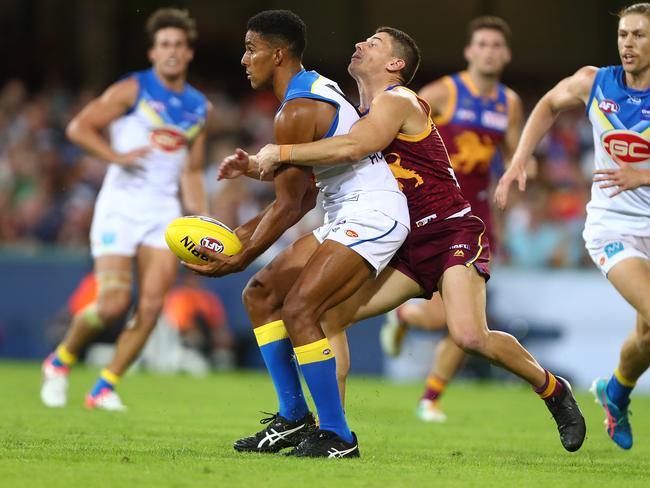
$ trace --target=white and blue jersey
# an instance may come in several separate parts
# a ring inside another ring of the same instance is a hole
[[[206,97],[187,83],[182,92],[175,92],[165,87],[158,78],[154,71],[150,69],[132,74],[138,81],[139,89],[138,96],[131,110],[113,122],[110,127],[110,141],[115,152],[124,153],[143,146],[151,146],[151,151],[138,162],[144,169],[136,170],[115,164],[110,165],[102,187],[102,192],[118,193],[129,212],[138,211],[148,211],[153,201],[157,205],[171,204],[178,199],[180,175],[188,156],[189,146],[194,138],[200,133],[205,123],[207,108]]]
[[[314,235],[321,243],[329,239],[346,246],[362,256],[378,273],[385,268],[404,241],[410,228],[410,221],[406,197],[401,191],[382,154],[378,152],[367,156],[356,162],[344,165],[314,167],[316,184],[323,196],[325,219],[324,225],[314,231]],[[345,97],[336,83],[312,71],[301,70],[290,81],[281,108],[290,100],[304,98],[322,101],[330,104],[336,108],[336,115],[325,137],[330,137],[347,134],[360,117],[356,109]]]
[[[313,167],[317,186],[323,195],[323,206],[326,213],[326,223],[352,211],[357,212],[360,208],[372,209],[382,212],[408,228],[410,223],[406,199],[399,187],[382,154],[378,152],[367,156],[356,162],[344,165]],[[347,134],[360,117],[358,111],[344,96],[337,83],[313,71],[302,70],[290,80],[281,108],[288,101],[300,98],[320,100],[333,105],[337,111],[331,126],[324,137],[330,137]]]
[[[618,169],[620,164],[613,157],[636,168],[650,169],[650,90],[640,91],[627,87],[625,83],[625,73],[621,66],[610,66],[598,70],[586,108],[593,130],[596,169]],[[625,191],[612,198],[608,197],[614,189],[600,189],[600,182],[594,182],[591,191],[591,200],[587,206],[587,218],[585,226],[584,237],[587,242],[607,236],[626,235],[644,237],[650,236],[650,187],[643,186],[631,191]]]
[[[111,147],[117,153],[124,153],[147,145],[152,150],[137,161],[139,168],[110,164],[97,199],[91,230],[91,245],[94,256],[113,254],[122,255],[134,255],[138,245],[144,245],[165,248],[164,231],[167,224],[181,214],[179,191],[180,176],[189,154],[189,147],[194,138],[202,131],[205,123],[208,105],[205,96],[186,83],[181,92],[175,92],[165,87],[152,69],[129,75],[137,80],[139,89],[136,101],[131,109],[112,123],[109,129]]]

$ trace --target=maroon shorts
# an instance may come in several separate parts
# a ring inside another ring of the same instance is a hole
[[[422,286],[426,292],[421,296],[428,299],[438,290],[438,283],[444,271],[454,265],[474,266],[487,282],[489,278],[489,261],[490,257],[489,242],[485,234],[485,225],[478,217],[468,214],[461,217],[429,223],[421,227],[414,227],[389,265],[411,278]]]

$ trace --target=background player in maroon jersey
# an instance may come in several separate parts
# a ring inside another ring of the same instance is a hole
[[[510,160],[520,137],[522,126],[522,105],[517,93],[499,82],[502,72],[511,59],[509,44],[511,32],[507,23],[499,17],[486,16],[475,19],[469,24],[467,44],[464,50],[467,67],[465,71],[441,78],[423,87],[418,94],[430,104],[434,121],[448,150],[451,163],[463,193],[471,205],[472,213],[484,221],[492,254],[498,253],[498,241],[493,223],[490,201],[491,177],[491,165],[499,150],[506,161]],[[381,344],[386,353],[392,356],[398,355],[407,330],[411,326],[428,330],[439,330],[446,327],[446,318],[439,293],[430,300],[406,303],[387,315],[387,320],[381,330]],[[417,416],[424,421],[443,422],[447,417],[437,404],[448,383],[460,368],[467,355],[448,335],[438,343],[432,367],[416,411]]]
[[[254,160],[263,174],[271,174],[283,163],[313,166],[355,161],[367,154],[382,151],[408,200],[411,219],[411,232],[396,257],[377,279],[367,281],[359,291],[325,314],[324,327],[336,354],[338,372],[343,382],[350,364],[343,329],[352,322],[390,310],[408,298],[431,295],[440,290],[450,333],[457,345],[467,352],[483,356],[528,381],[545,402],[557,422],[563,446],[570,451],[578,450],[585,437],[585,423],[567,382],[544,369],[510,334],[488,330],[485,312],[485,282],[488,276],[489,247],[483,222],[471,214],[469,204],[460,191],[443,142],[431,119],[428,104],[411,91],[401,86],[410,82],[419,62],[419,50],[411,38],[399,30],[383,27],[367,40],[357,44],[348,69],[358,85],[362,108],[367,109],[367,115],[354,125],[349,134],[305,144],[263,147]]]

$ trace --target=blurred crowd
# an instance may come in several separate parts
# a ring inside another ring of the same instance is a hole
[[[105,172],[106,164],[88,155],[65,139],[64,129],[68,122],[95,94],[84,91],[74,93],[54,83],[37,93],[30,93],[21,80],[10,80],[0,87],[0,247],[30,247],[53,245],[86,251],[94,201]],[[587,265],[581,234],[590,187],[593,153],[593,141],[589,122],[580,110],[561,117],[552,131],[543,141],[538,151],[536,168],[532,168],[526,193],[521,194],[513,188],[509,210],[497,216],[501,237],[497,259],[512,266],[533,267],[574,267]],[[240,99],[225,92],[207,90],[206,94],[215,107],[215,115],[207,127],[206,181],[213,216],[231,226],[236,226],[252,217],[273,199],[273,186],[246,178],[216,182],[216,170],[221,159],[238,147],[254,151],[273,139],[272,125],[277,102],[271,93],[249,93]],[[279,241],[268,255],[274,254],[299,235],[316,227],[322,219],[317,208]],[[531,108],[536,100],[528,100],[527,107]]]

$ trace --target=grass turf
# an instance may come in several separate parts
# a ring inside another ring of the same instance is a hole
[[[349,382],[348,419],[359,437],[362,456],[359,460],[315,460],[286,458],[280,455],[253,455],[233,452],[232,440],[259,429],[260,410],[274,411],[276,403],[270,382],[264,374],[242,372],[213,375],[206,378],[136,374],[128,376],[118,390],[130,410],[125,414],[84,410],[83,395],[92,384],[98,371],[77,368],[73,371],[69,406],[63,409],[45,409],[39,401],[40,372],[37,364],[0,363],[0,486],[60,487],[85,486],[262,487],[377,487],[474,486],[481,487],[526,486],[648,486],[650,474],[650,397],[633,396],[632,410],[640,414],[631,418],[636,438],[633,450],[626,452],[616,447],[604,433],[602,412],[586,392],[577,395],[587,419],[588,433],[586,443],[579,452],[570,455],[561,448],[555,425],[541,401],[526,387],[498,384],[454,383],[443,401],[450,420],[444,425],[423,424],[412,415],[422,385],[396,385],[378,379],[354,378]]]

